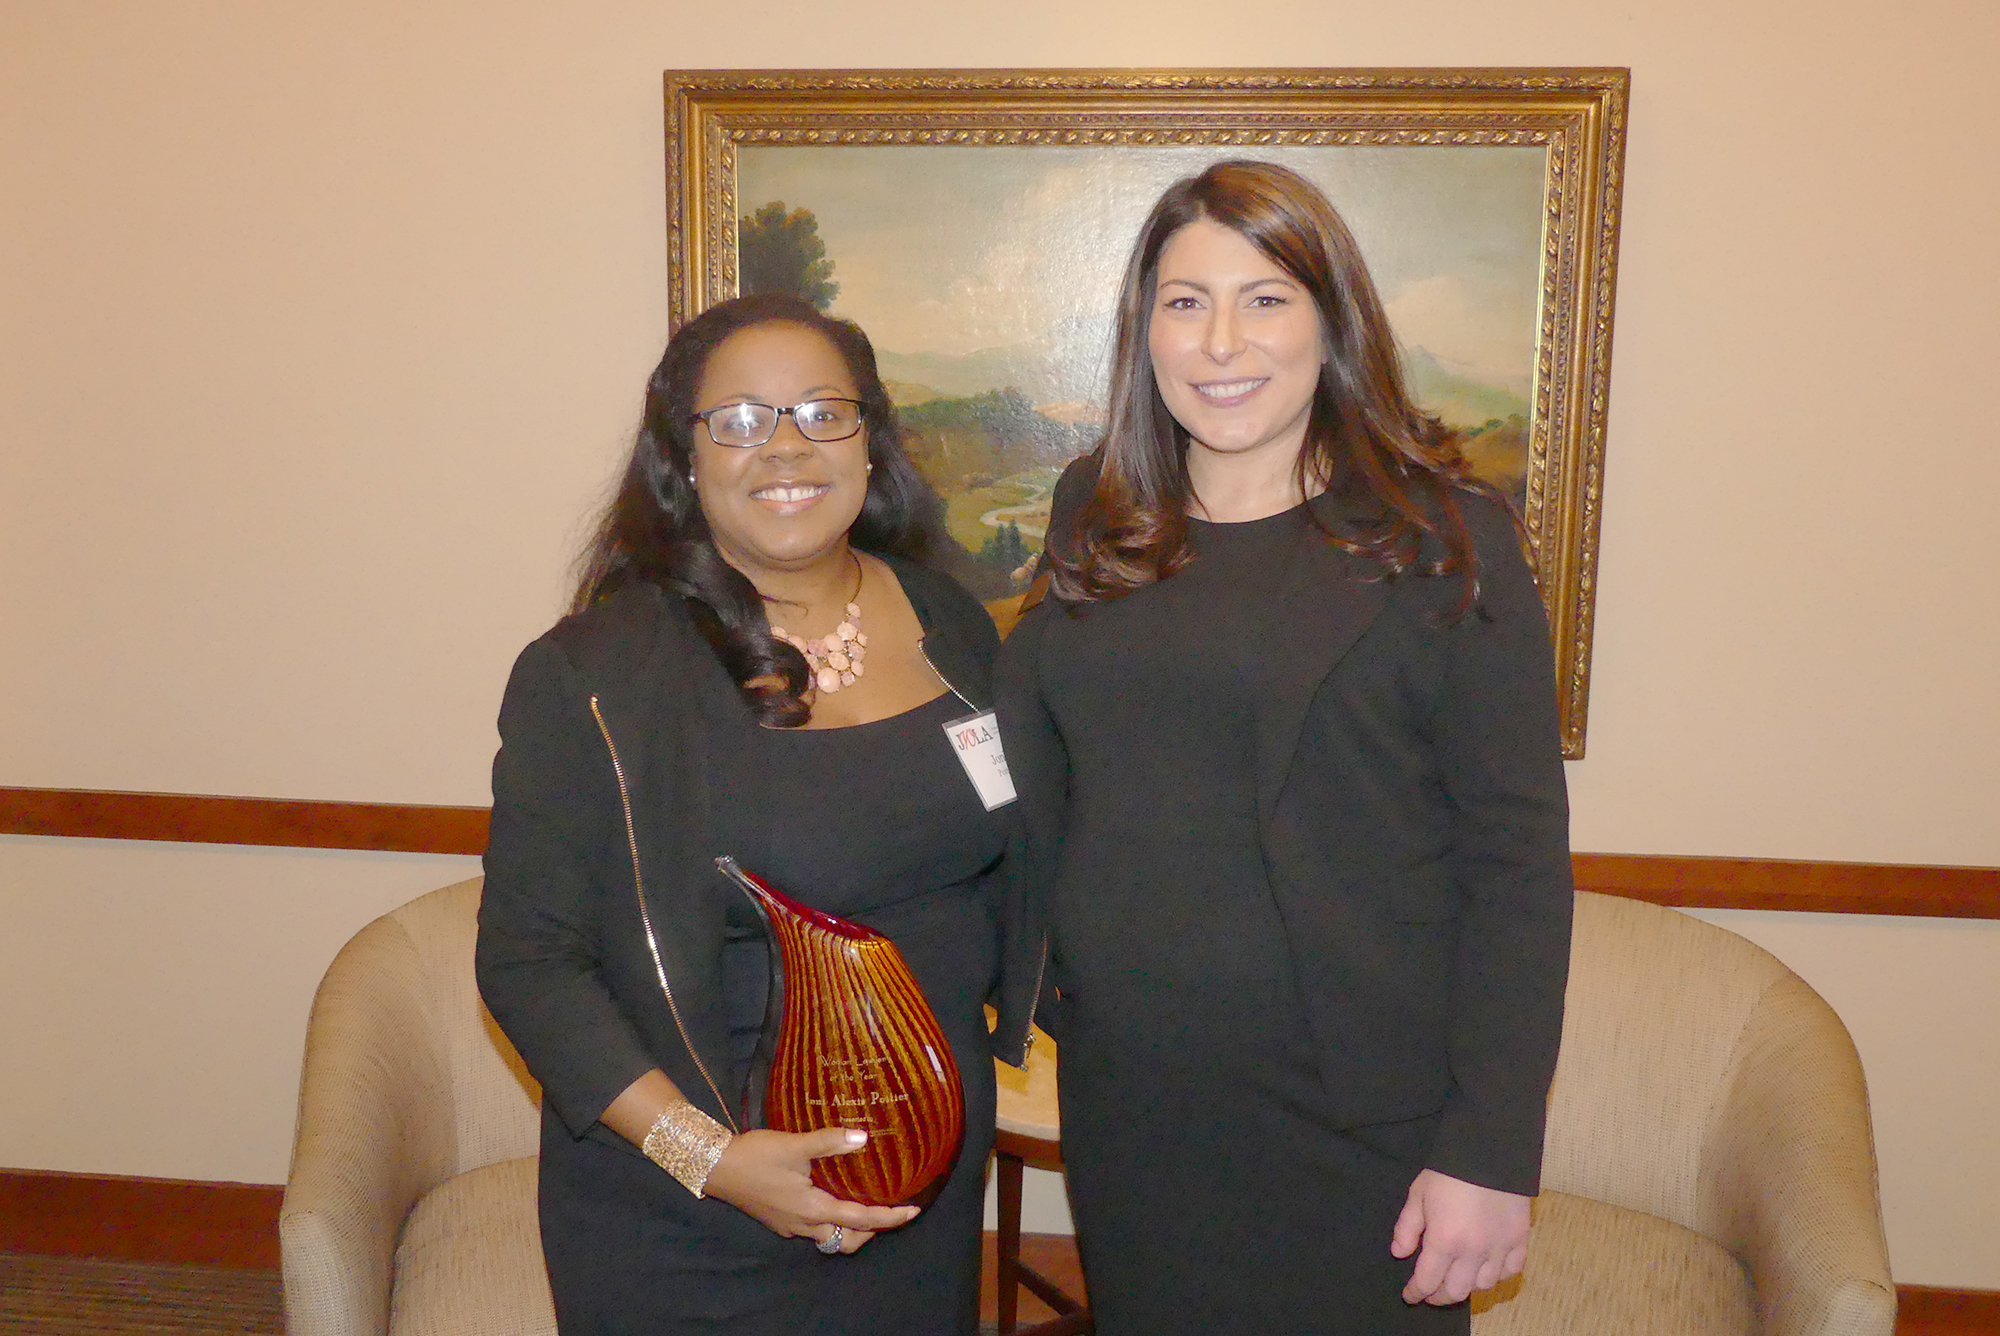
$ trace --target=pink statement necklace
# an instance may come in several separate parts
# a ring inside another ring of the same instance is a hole
[[[845,619],[828,635],[810,640],[796,635],[775,624],[770,627],[774,636],[792,645],[805,657],[814,686],[821,692],[831,695],[852,684],[862,675],[867,638],[860,629],[861,613],[858,600],[862,584],[862,567],[856,556],[857,581],[853,599],[844,605]]]

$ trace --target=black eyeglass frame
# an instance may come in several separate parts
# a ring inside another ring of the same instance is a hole
[[[692,414],[689,419],[689,426],[699,422],[707,431],[712,443],[724,449],[753,449],[768,444],[775,435],[781,420],[789,415],[800,435],[816,444],[827,444],[849,439],[860,433],[867,420],[867,407],[864,401],[843,396],[822,396],[787,407],[781,408],[758,401],[738,401]],[[744,407],[761,408],[772,412],[770,431],[759,440],[745,442],[722,442],[717,439],[710,419],[713,415]],[[838,435],[830,436],[817,436],[805,426],[798,414],[815,406],[830,403],[851,404],[856,412],[854,426]]]

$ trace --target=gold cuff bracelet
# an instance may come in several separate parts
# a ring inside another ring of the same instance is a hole
[[[682,1101],[663,1112],[653,1124],[641,1146],[643,1154],[688,1189],[697,1198],[702,1198],[710,1173],[732,1139],[731,1132],[690,1103]]]

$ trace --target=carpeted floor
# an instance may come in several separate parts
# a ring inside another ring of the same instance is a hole
[[[277,1272],[0,1252],[0,1336],[230,1336],[242,1333],[283,1336],[281,1282]],[[1023,1258],[1074,1293],[1081,1289],[1073,1244],[1065,1237],[1029,1235],[1023,1239]],[[992,1235],[987,1235],[981,1332],[995,1332],[992,1284]],[[1025,1292],[1021,1297],[1021,1321],[1029,1324],[1053,1316],[1041,1302]]]
[[[34,1333],[38,1336],[231,1336],[242,1332],[281,1336],[283,1326],[280,1284],[277,1272],[0,1253],[0,1333]]]

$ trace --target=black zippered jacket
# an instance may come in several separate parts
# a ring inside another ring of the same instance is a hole
[[[657,1066],[698,1106],[728,1127],[742,1122],[741,1092],[727,1090],[729,1049],[721,986],[725,917],[734,890],[715,870],[706,774],[711,737],[700,703],[735,691],[678,597],[640,583],[558,623],[524,650],[513,669],[500,714],[501,747],[493,769],[494,808],[479,917],[476,970],[481,996],[544,1090],[544,1159],[567,1135],[638,1153],[597,1121],[614,1097]],[[888,559],[925,630],[924,651],[953,689],[986,708],[998,638],[984,609],[950,577],[907,561]],[[1014,964],[1013,958],[1041,948],[1008,929],[1022,918],[1010,880],[1002,884],[1003,978],[995,1056],[1023,1061],[1036,961]],[[642,918],[642,895],[659,954],[656,961]],[[993,876],[1012,878],[1007,862]]]

